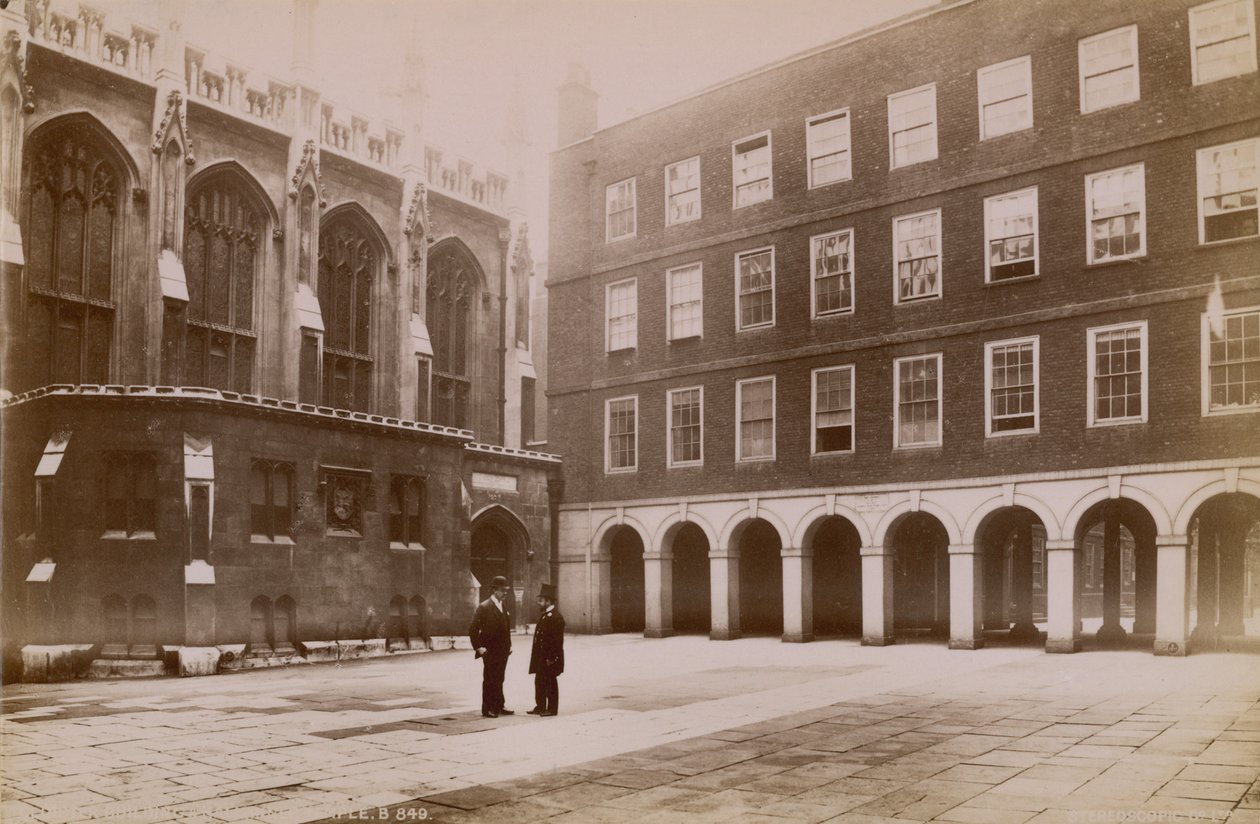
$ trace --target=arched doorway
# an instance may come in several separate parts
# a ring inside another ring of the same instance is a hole
[[[1046,618],[1045,529],[1038,516],[1024,507],[1008,507],[989,514],[977,532],[977,541],[983,556],[983,630],[1005,632],[1009,640],[1018,642],[1039,641],[1042,635],[1036,624]]]
[[[614,632],[643,632],[645,625],[645,584],[642,539],[633,528],[624,526],[618,528],[613,535],[610,545],[611,613],[611,625]]]
[[[912,513],[903,517],[893,528],[891,540],[894,551],[894,576],[893,618],[894,632],[898,635],[929,635],[947,637],[949,633],[949,574],[948,535],[942,524],[935,518],[925,513]]]
[[[697,632],[708,633],[711,625],[711,582],[709,552],[709,543],[702,529],[694,524],[681,525],[673,540],[673,624],[676,632]]]
[[[495,576],[503,576],[509,583],[506,605],[516,624],[520,625],[534,620],[530,602],[524,595],[531,583],[527,578],[529,571],[525,559],[529,550],[529,534],[516,515],[500,505],[493,505],[474,516],[472,523],[470,554],[470,570],[480,588],[476,596],[479,602],[491,596],[490,583]]]
[[[1260,638],[1260,500],[1243,493],[1216,495],[1198,508],[1190,526],[1192,576],[1190,586],[1194,650],[1256,649],[1256,639]]]
[[[1075,542],[1079,560],[1078,588],[1082,631],[1085,636],[1093,635],[1096,641],[1107,646],[1123,645],[1132,634],[1146,635],[1154,631],[1156,576],[1156,526],[1150,514],[1139,504],[1131,500],[1120,498],[1101,502],[1088,510],[1078,523]]]
[[[842,517],[829,517],[821,523],[812,537],[813,561],[813,589],[812,594],[815,635],[860,635],[862,627],[860,535],[852,523]]]
[[[768,634],[781,635],[783,631],[783,604],[782,545],[778,532],[766,521],[758,519],[748,522],[738,537],[739,568],[740,630],[745,634]]]

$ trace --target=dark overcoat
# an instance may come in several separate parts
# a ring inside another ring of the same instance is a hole
[[[565,624],[564,619],[558,610],[554,610],[541,616],[535,629],[529,669],[529,674],[540,674],[557,676],[564,672],[564,652],[563,648]]]
[[[486,649],[486,657],[491,659],[508,657],[511,650],[511,640],[509,616],[497,607],[490,598],[478,604],[469,631],[469,636],[474,650],[482,647]]]

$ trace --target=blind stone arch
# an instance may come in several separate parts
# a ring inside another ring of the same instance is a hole
[[[433,421],[442,425],[467,428],[471,420],[472,376],[475,359],[475,318],[482,281],[481,271],[471,253],[459,241],[447,241],[437,245],[429,255],[426,318],[434,353],[432,371],[433,397],[431,407]]]

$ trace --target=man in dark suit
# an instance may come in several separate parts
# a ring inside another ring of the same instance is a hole
[[[483,659],[482,716],[489,718],[495,718],[501,715],[513,715],[514,711],[504,708],[503,682],[508,657],[511,651],[510,617],[506,610],[505,599],[508,589],[508,583],[505,577],[496,576],[491,581],[492,595],[477,607],[469,632],[470,638],[476,657]]]
[[[538,600],[540,614],[533,640],[529,670],[535,677],[536,706],[528,712],[542,716],[556,716],[558,711],[558,676],[564,671],[564,653],[563,649],[565,622],[562,616],[556,608],[556,589],[553,584],[542,583]]]

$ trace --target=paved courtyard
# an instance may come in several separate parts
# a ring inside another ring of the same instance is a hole
[[[469,652],[455,651],[192,679],[90,681],[56,685],[9,685],[3,691],[3,821],[266,822],[381,820],[604,822],[991,822],[1198,821],[1260,822],[1260,655],[1218,654],[1171,660],[1136,651],[1050,656],[1029,647],[950,652],[935,642],[866,649],[849,640],[790,645],[766,637],[719,643],[694,636],[649,641],[631,636],[569,637],[559,717],[542,719],[523,714],[533,704],[527,638],[520,638],[508,670],[507,697],[519,714],[488,721],[478,713],[480,666]]]

